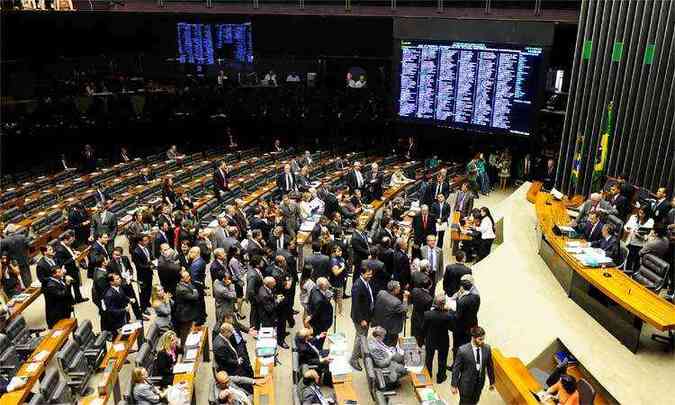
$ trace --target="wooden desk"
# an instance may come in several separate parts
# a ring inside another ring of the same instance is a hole
[[[124,365],[131,349],[143,332],[142,327],[125,336],[118,335],[102,361],[99,370],[105,370],[110,361],[114,362],[112,369],[104,374],[94,393],[80,399],[80,404],[83,405],[97,404],[102,405],[108,403],[112,394],[115,403],[119,402],[121,398],[119,379],[119,373]],[[117,351],[115,347],[119,347],[122,349]]]
[[[21,315],[26,308],[40,296],[41,292],[41,287],[30,287],[24,291],[25,294],[29,294],[29,297],[24,300],[20,302],[15,302],[9,309],[9,316],[7,320],[7,324],[18,316]]]
[[[527,193],[527,201],[534,204],[536,201],[536,197],[539,192],[542,188],[544,184],[540,181],[533,181]]]
[[[27,378],[27,383],[22,389],[9,393],[4,394],[0,399],[1,405],[19,405],[26,401],[34,386],[45,371],[50,361],[68,339],[70,335],[76,326],[76,320],[71,318],[61,320],[47,333],[42,341],[24,364],[20,368],[15,376],[22,376]],[[46,355],[38,360],[38,354],[45,351]]]
[[[337,402],[337,404],[342,405],[346,404],[347,401],[353,401],[358,403],[358,397],[354,389],[353,385],[351,381],[348,382],[334,383],[333,387]]]
[[[554,225],[567,225],[570,221],[564,202],[555,200],[547,193],[539,192],[535,204],[539,224],[542,234],[539,253],[549,266],[552,272],[569,296],[633,352],[637,352],[643,321],[662,331],[675,330],[675,306],[633,280],[619,269],[614,267],[603,270],[584,266],[565,250],[566,237],[555,235],[552,230]]]
[[[527,368],[519,358],[506,358],[498,348],[492,348],[492,357],[494,365],[495,375],[495,386],[504,401],[510,405],[535,405],[540,403],[530,392],[538,392],[544,388],[536,381]]]
[[[259,357],[256,357],[254,365],[254,377],[256,380],[263,379],[263,383],[259,385],[258,384],[254,385],[254,394],[253,405],[261,405],[265,400],[268,405],[275,405],[275,395],[274,372],[275,366],[274,361],[267,366],[268,372],[266,376],[261,375],[262,362],[261,362]]]
[[[208,332],[208,328],[205,326],[193,326],[192,330],[190,334],[201,334],[198,352],[193,365],[192,372],[182,373],[174,375],[173,384],[184,384],[188,394],[188,398],[191,398],[193,404],[195,402],[195,388],[196,379],[201,361],[209,361]]]
[[[426,368],[423,368],[421,373],[416,373],[410,372],[409,374],[411,379],[411,383],[414,388],[422,388],[426,387],[433,386],[433,383],[428,370]]]

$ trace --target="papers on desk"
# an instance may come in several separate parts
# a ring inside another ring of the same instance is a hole
[[[269,367],[265,366],[261,366],[260,369],[259,375],[262,377],[266,377],[269,373]]]
[[[23,293],[20,293],[11,298],[16,302],[22,302],[24,301],[30,297],[30,294]]]
[[[338,345],[342,346],[346,344],[346,335],[341,332],[333,334],[327,335],[327,337],[333,345]]]
[[[142,328],[142,326],[141,322],[133,322],[135,323],[130,323],[123,326],[121,330],[121,334],[124,335],[128,335],[135,331],[136,330]]]
[[[41,360],[37,362],[34,362],[28,363],[25,369],[25,371],[31,374],[35,373],[40,367]]]
[[[574,228],[567,226],[561,226],[559,225],[558,227],[562,232],[567,233],[571,233],[575,232]]]
[[[51,337],[58,337],[62,335],[63,334],[63,330],[56,330],[52,332]]]
[[[262,327],[258,332],[258,337],[259,339],[268,338],[272,338],[276,337],[276,332],[274,328],[270,327]]]
[[[191,333],[187,336],[185,344],[186,347],[194,346],[198,346],[200,344],[201,338],[201,332],[196,332],[198,333]]]
[[[49,353],[48,351],[44,350],[42,350],[33,356],[32,361],[35,362],[41,362],[45,360],[48,357]]]
[[[316,224],[316,222],[310,221],[304,221],[301,225],[300,227],[300,231],[305,232],[311,232]]]
[[[440,399],[435,391],[432,387],[427,387],[419,390],[420,394],[420,398],[423,403],[426,403],[426,401],[433,401],[438,400]]]
[[[574,257],[582,264],[587,267],[598,267],[604,265],[613,263],[611,258],[605,256],[605,252],[601,249],[591,248],[582,248],[580,253],[573,254]]]
[[[194,367],[194,363],[188,363],[180,362],[182,363],[177,363],[173,368],[173,374],[193,373],[192,372]]]
[[[269,366],[274,363],[274,357],[263,357],[259,359],[260,363],[264,366]]]
[[[199,350],[198,346],[197,348],[191,348],[187,349],[183,359],[184,362],[193,362],[196,360]]]
[[[273,357],[276,353],[276,349],[277,343],[275,338],[258,338],[256,345],[256,353],[257,357]]]
[[[125,350],[126,346],[125,344],[120,342],[121,343],[115,343],[117,344],[113,345],[114,350],[119,353],[119,352],[123,352]]]
[[[329,364],[329,369],[333,376],[336,376],[348,374],[354,371],[349,363],[349,359],[351,355],[351,352],[343,352],[341,356],[335,357],[333,359]]]

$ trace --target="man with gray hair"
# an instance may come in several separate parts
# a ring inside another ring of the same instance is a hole
[[[315,334],[318,335],[329,330],[333,322],[333,307],[331,304],[330,300],[332,296],[330,289],[331,286],[327,278],[323,277],[319,277],[316,282],[316,286],[310,293],[308,305],[308,315],[305,320],[305,323],[313,328]]]
[[[392,280],[387,285],[387,290],[379,292],[374,305],[374,313],[373,326],[381,326],[388,332],[384,339],[384,343],[392,347],[396,345],[398,340],[398,336],[403,330],[408,306],[408,302],[409,291],[403,291],[403,299],[398,298],[401,293],[401,286],[398,281]]]
[[[586,200],[579,208],[579,214],[570,224],[571,227],[575,227],[580,224],[582,224],[588,220],[588,216],[592,211],[597,213],[602,212],[613,215],[616,215],[618,212],[610,203],[602,199],[602,195],[599,193],[591,193],[589,200]]]
[[[411,280],[412,288],[424,288],[429,290],[433,295],[433,288],[435,285],[434,281],[430,275],[430,262],[425,259],[418,261],[418,271],[413,271],[411,275]]]
[[[399,379],[407,375],[408,373],[404,365],[404,359],[402,354],[398,353],[396,348],[386,344],[386,339],[388,335],[388,331],[384,328],[380,326],[375,326],[372,331],[372,337],[368,339],[368,346],[370,354],[373,360],[374,366],[379,369],[384,369],[384,373],[388,386],[392,386],[396,384]]]
[[[161,256],[158,259],[157,272],[160,282],[164,290],[175,297],[176,287],[180,279],[180,275],[181,267],[179,263],[177,254],[166,242],[160,245]]]

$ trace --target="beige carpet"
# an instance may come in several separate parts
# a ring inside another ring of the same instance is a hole
[[[495,248],[490,256],[474,267],[476,281],[483,299],[478,321],[486,329],[489,344],[500,348],[506,356],[518,356],[527,364],[558,337],[580,360],[589,371],[623,404],[675,404],[673,385],[675,381],[675,364],[672,354],[663,353],[660,345],[652,343],[647,336],[643,336],[642,347],[636,356],[630,352],[565,295],[537,253],[538,240],[534,207],[525,200],[528,183],[513,192],[495,192],[476,201],[476,206],[488,206],[496,218],[504,216],[505,244]],[[279,359],[282,366],[275,368],[276,404],[291,405],[291,356],[289,350],[282,350]],[[197,391],[197,404],[205,404],[212,379],[210,364],[204,363],[199,370]],[[44,327],[44,302],[41,297],[27,310],[26,317],[31,327]],[[372,403],[368,392],[366,379],[362,372],[354,374],[354,385],[361,403]],[[353,327],[349,318],[350,300],[345,300],[344,315],[338,317],[337,329],[346,333],[349,339],[353,339]],[[76,306],[77,319],[91,319],[98,329],[98,314],[91,302]],[[409,384],[403,383],[396,398],[396,403],[411,404],[417,403]],[[436,388],[440,395],[451,404],[457,403],[457,397],[452,397],[447,381]],[[485,391],[480,404],[503,404],[498,393]],[[122,393],[128,384],[131,366],[126,365],[121,373]],[[213,325],[214,313],[213,298],[207,297],[209,326]],[[91,282],[87,280],[82,290],[90,296]],[[117,244],[127,247],[126,238],[118,238]],[[449,258],[447,243],[444,254]],[[287,340],[289,344],[296,327]],[[653,333],[648,326],[646,332]],[[94,377],[92,386],[97,383]]]

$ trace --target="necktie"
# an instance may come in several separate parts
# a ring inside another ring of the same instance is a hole
[[[423,228],[426,228],[427,226],[427,218],[425,214],[422,218],[423,226]]]
[[[475,348],[476,356],[476,369],[480,371],[481,365],[480,349],[477,347]]]
[[[463,207],[464,198],[465,194],[463,192],[462,195],[460,197],[459,205],[458,207],[459,211],[462,211]]]
[[[432,271],[435,271],[436,268],[435,263],[435,253],[434,249],[430,248],[429,247],[430,253],[430,263]]]
[[[283,236],[280,236],[277,241],[277,249],[282,249],[283,243]]]
[[[443,204],[440,204],[439,202],[439,217],[442,221],[442,212]]]
[[[437,184],[436,191],[434,197],[435,198],[437,197],[440,192],[441,184],[439,184],[441,183]]]

